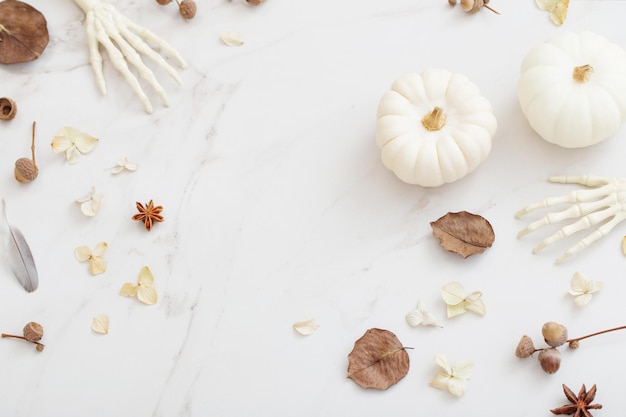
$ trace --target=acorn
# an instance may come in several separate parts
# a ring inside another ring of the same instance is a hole
[[[35,161],[35,130],[36,122],[33,122],[32,131],[32,138],[31,145],[32,159],[26,158],[22,158],[18,159],[15,163],[14,173],[16,180],[22,183],[27,183],[32,181],[37,178],[38,174],[38,168]]]
[[[561,360],[561,356],[560,351],[554,348],[551,348],[542,350],[538,356],[538,359],[543,370],[547,373],[552,374],[558,371],[560,367]]]
[[[248,3],[252,5],[258,5],[264,0],[246,0],[247,2]]]
[[[194,0],[183,0],[182,2],[178,3],[179,7],[179,11],[182,16],[186,19],[193,19],[195,16],[197,10],[197,6]]]
[[[568,333],[566,327],[558,323],[554,322],[548,322],[543,325],[542,330],[542,334],[546,343],[552,347],[557,347],[562,345],[566,342],[568,337]]]
[[[16,116],[17,108],[15,101],[9,98],[3,97],[0,100],[0,120],[10,121]]]
[[[533,343],[532,339],[528,336],[524,334],[520,340],[517,346],[515,353],[517,357],[521,358],[525,358],[531,356],[536,350]]]
[[[158,4],[162,5],[166,5],[170,3],[173,0],[156,0]]]
[[[30,342],[37,342],[41,340],[43,336],[43,326],[38,323],[34,322],[30,322],[26,324],[23,330],[23,334],[26,340]]]

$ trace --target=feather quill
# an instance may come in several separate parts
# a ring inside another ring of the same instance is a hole
[[[36,290],[39,283],[37,270],[32,253],[21,231],[17,228],[11,225],[6,214],[6,208],[4,199],[2,199],[2,209],[5,222],[9,232],[7,253],[9,266],[20,283],[28,293]]]

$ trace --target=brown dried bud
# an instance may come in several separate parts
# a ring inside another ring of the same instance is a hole
[[[30,342],[37,342],[42,339],[43,335],[43,327],[39,323],[33,322],[28,322],[24,328],[23,331],[24,338]]]
[[[555,348],[551,348],[542,350],[538,356],[538,359],[543,370],[547,373],[552,374],[558,371],[560,367],[561,359],[561,355],[559,351]]]
[[[15,163],[14,173],[16,180],[22,183],[27,183],[32,181],[37,178],[38,174],[38,168],[34,162],[34,161],[28,158],[19,158]]]
[[[16,116],[17,108],[15,101],[9,98],[3,97],[0,100],[0,120],[4,120],[7,121],[12,120]]]
[[[156,0],[158,4],[162,5],[166,5],[170,3],[171,3],[172,0]]]
[[[183,1],[179,3],[179,11],[182,16],[186,19],[191,19],[195,17],[197,9],[197,6],[194,0],[183,0]]]
[[[37,344],[36,349],[39,352],[43,351],[45,346],[46,345],[41,344]]]
[[[520,340],[517,346],[515,353],[517,357],[521,358],[525,358],[531,356],[536,350],[533,343],[532,339],[528,336],[524,334]]]
[[[569,343],[569,348],[574,349],[578,349],[579,347],[579,342],[578,340],[574,340]]]
[[[567,341],[568,333],[566,327],[558,323],[554,322],[548,322],[543,325],[542,330],[542,334],[546,343],[552,347],[557,347],[562,345]]]

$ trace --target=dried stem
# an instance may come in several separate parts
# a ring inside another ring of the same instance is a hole
[[[33,165],[36,167],[35,156],[35,135],[36,121],[33,121],[32,130],[31,149]]]
[[[483,8],[484,7],[489,10],[496,14],[500,15],[500,13],[492,8],[488,6],[485,4],[483,4]]]
[[[574,338],[566,340],[565,343],[577,342],[584,339],[598,335],[624,329],[626,329],[626,324],[625,326],[621,326],[601,331],[586,335],[578,338]]]
[[[45,345],[39,342],[34,341],[30,341],[23,336],[7,334],[3,333],[1,335],[2,338],[12,338],[19,339],[32,343],[36,344],[38,346],[38,350],[43,350],[43,348]]]

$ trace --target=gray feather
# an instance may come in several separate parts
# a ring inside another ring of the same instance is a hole
[[[2,205],[4,217],[9,230],[8,253],[8,262],[11,269],[18,280],[27,292],[31,292],[36,290],[38,286],[38,274],[32,253],[21,231],[9,223],[6,213],[5,203],[2,199]]]

